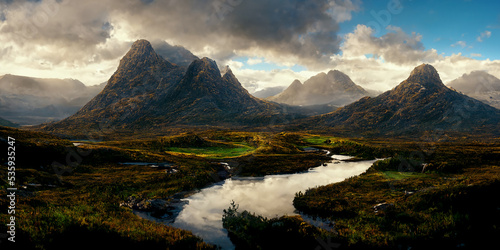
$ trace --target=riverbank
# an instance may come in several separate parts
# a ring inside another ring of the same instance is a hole
[[[19,190],[16,205],[16,237],[21,248],[55,249],[66,248],[83,237],[106,241],[118,248],[183,249],[213,249],[214,247],[188,231],[143,220],[134,215],[131,208],[119,205],[130,200],[143,201],[167,200],[177,193],[202,189],[227,177],[219,175],[222,162],[228,162],[232,176],[262,176],[269,174],[305,172],[313,163],[323,161],[325,154],[306,152],[310,148],[322,148],[335,153],[352,154],[363,159],[372,159],[376,157],[401,157],[405,164],[391,164],[356,178],[339,186],[327,186],[324,192],[311,191],[296,199],[303,203],[302,210],[334,219],[338,235],[318,229],[299,219],[286,217],[271,222],[279,229],[276,235],[267,230],[268,236],[283,240],[300,239],[300,235],[320,238],[324,244],[334,240],[343,247],[367,246],[372,247],[391,246],[416,242],[432,243],[436,239],[446,239],[451,244],[473,244],[477,231],[487,236],[492,232],[498,234],[498,216],[493,195],[497,192],[498,180],[491,176],[498,176],[500,147],[497,142],[488,143],[472,141],[447,141],[438,143],[407,141],[349,139],[299,133],[274,133],[203,131],[196,134],[188,133],[172,136],[118,141],[86,142],[75,147],[72,142],[49,135],[1,127],[0,137],[16,137],[16,180]],[[121,162],[170,163],[176,171],[167,171],[166,167],[155,167],[135,165],[120,165]],[[258,231],[244,232],[254,244],[261,244],[259,238],[263,232]],[[0,184],[0,196],[5,197],[7,184],[2,177]],[[0,231],[8,222],[8,215],[0,213]],[[1,165],[0,176],[7,176],[7,166]],[[205,148],[211,148],[211,154],[197,154]],[[339,219],[336,210],[349,216]],[[0,208],[7,205],[5,199],[0,199]],[[381,195],[375,200],[369,200],[369,195]],[[375,215],[373,206],[382,203]],[[0,140],[5,153],[7,144]],[[7,162],[4,155],[0,155],[1,162]],[[461,243],[458,239],[470,239]],[[345,191],[349,196],[340,196]],[[427,226],[420,229],[422,223]]]
[[[74,243],[82,236],[103,240],[119,248],[128,249],[132,247],[146,246],[151,249],[163,248],[178,249],[212,249],[213,247],[187,231],[143,220],[134,215],[131,208],[119,205],[126,203],[130,197],[139,201],[168,200],[172,196],[180,192],[198,190],[227,177],[219,175],[221,168],[219,157],[165,151],[170,147],[197,148],[225,146],[219,151],[228,155],[227,162],[232,161],[233,171],[239,171],[238,157],[248,157],[248,152],[237,151],[236,157],[230,150],[246,143],[254,148],[255,159],[262,162],[269,155],[283,159],[282,164],[276,164],[271,168],[273,172],[278,173],[290,164],[283,155],[308,155],[294,145],[283,141],[288,137],[282,135],[259,133],[206,133],[192,136],[191,134],[162,138],[129,141],[99,142],[84,142],[77,147],[70,141],[46,134],[1,127],[0,137],[15,137],[18,156],[16,171],[16,181],[19,185],[19,196],[16,205],[16,237],[21,242],[17,245],[24,249],[62,249]],[[165,168],[136,165],[121,165],[120,162],[173,163],[177,171],[167,172]],[[8,215],[0,213],[0,230],[4,229],[9,219]],[[7,184],[3,177],[0,182],[0,196],[5,197]],[[7,166],[1,165],[0,176],[7,176]],[[7,207],[6,199],[0,199],[0,207]],[[0,141],[3,151],[7,152],[4,142]],[[304,166],[296,170],[303,171],[310,166]],[[1,161],[6,163],[5,155],[1,155]],[[257,173],[263,175],[264,171]]]
[[[434,145],[433,153],[423,152],[425,159],[405,157],[404,147],[399,156],[377,162],[364,174],[341,182],[315,188],[295,194],[294,205],[299,211],[309,215],[322,217],[334,222],[334,230],[309,229],[308,224],[293,217],[266,218],[243,211],[237,213],[227,209],[231,223],[224,225],[239,244],[251,244],[256,247],[268,248],[292,238],[290,246],[306,242],[320,246],[328,242],[336,248],[375,249],[395,249],[402,248],[423,249],[431,246],[443,249],[459,248],[480,249],[493,245],[499,232],[500,218],[499,209],[500,203],[494,196],[500,189],[499,144],[464,144],[445,143]],[[289,229],[272,226],[287,224]],[[256,228],[261,228],[261,232],[255,232]],[[242,228],[250,228],[251,232]]]

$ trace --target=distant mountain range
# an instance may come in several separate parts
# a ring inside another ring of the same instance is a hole
[[[472,97],[499,109],[500,109],[500,80],[494,76],[484,71],[473,71],[468,74],[464,74],[460,77],[452,81],[447,84],[448,86],[469,96]]]
[[[383,135],[393,134],[400,135],[414,135],[420,132],[429,131],[443,131],[482,132],[489,131],[497,133],[500,124],[500,110],[494,108],[479,101],[447,88],[442,82],[437,71],[430,65],[424,64],[415,68],[409,77],[393,89],[373,98],[365,97],[358,101],[327,114],[308,118],[301,124],[300,128],[332,129],[354,133],[365,133]]]
[[[282,92],[286,89],[286,87],[278,86],[276,87],[270,87],[259,90],[252,93],[251,94],[256,97],[264,99],[269,97],[274,96]]]
[[[104,85],[86,86],[80,81],[73,79],[49,79],[20,76],[7,74],[0,77],[0,115],[4,118],[23,125],[31,125],[54,120],[59,120],[69,116],[77,111],[90,100],[101,91]]]
[[[4,119],[0,117],[0,126],[14,127],[18,127],[19,125],[12,122]]]
[[[112,127],[116,129],[166,129],[170,126],[183,125],[239,126],[263,126],[283,123],[298,118],[304,117],[304,111],[300,109],[276,104],[253,97],[241,85],[230,69],[222,76],[215,61],[207,58],[193,60],[187,69],[169,62],[157,54],[149,42],[145,40],[139,40],[134,43],[128,53],[121,59],[119,67],[110,79],[103,91],[94,98],[75,114],[61,121],[44,126],[45,130],[57,133],[71,133],[77,130],[95,130],[103,126]]]
[[[341,72],[335,70],[312,77],[303,84],[296,80],[284,91],[270,100],[285,100],[295,105],[301,105],[307,101],[307,95],[318,103],[328,103],[301,107],[263,100],[250,95],[227,66],[222,73],[214,60],[207,58],[196,58],[181,47],[171,47],[183,52],[173,59],[182,62],[194,59],[187,67],[166,60],[167,56],[160,56],[147,40],[137,40],[121,60],[116,72],[111,76],[103,90],[75,114],[61,121],[42,125],[35,128],[58,134],[73,135],[80,135],[98,130],[111,128],[115,131],[165,131],[175,127],[195,126],[205,128],[254,128],[278,125],[294,129],[322,131],[333,130],[352,134],[395,135],[417,135],[426,131],[454,131],[478,133],[498,133],[500,118],[500,110],[446,87],[442,82],[436,70],[430,65],[424,64],[415,68],[407,79],[391,90],[376,97],[367,97],[368,92],[352,82],[348,76]],[[336,96],[335,102],[348,102],[361,97],[358,101],[337,109],[330,98]]]
[[[279,94],[268,98],[267,99],[271,101],[293,105],[304,105],[302,106],[313,105],[328,104],[338,106],[342,106],[353,102],[370,94],[360,86],[355,84],[347,75],[337,70],[332,70],[327,73],[320,73],[312,77],[306,81],[303,84],[298,80],[293,81],[289,87]]]

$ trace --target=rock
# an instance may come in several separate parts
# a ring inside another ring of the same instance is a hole
[[[405,189],[405,195],[406,197],[414,194],[416,192],[412,191],[406,191]]]
[[[385,211],[389,208],[394,206],[395,205],[391,203],[387,203],[383,202],[385,203],[380,203],[374,206],[373,208],[375,213],[378,213],[380,211]]]

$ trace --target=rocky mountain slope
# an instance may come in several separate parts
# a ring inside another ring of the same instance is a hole
[[[267,99],[275,102],[288,104],[291,105],[310,105],[327,104],[338,106],[342,106],[351,103],[369,94],[361,87],[357,85],[345,74],[337,70],[332,70],[327,73],[321,73],[312,77],[302,84],[299,80],[295,80],[290,86],[281,93]]]
[[[468,74],[464,74],[460,77],[452,81],[447,84],[448,86],[469,96],[482,101],[496,108],[500,109],[500,79],[484,71],[473,71]]]
[[[222,76],[214,60],[206,58],[194,60],[187,69],[169,62],[157,54],[148,41],[140,40],[133,44],[130,50],[121,60],[117,70],[109,80],[104,90],[75,114],[61,121],[43,126],[43,129],[51,132],[72,134],[78,131],[98,130],[104,127],[108,128],[128,130],[168,129],[169,126],[183,125],[222,126],[262,126],[286,122],[297,117],[304,117],[290,108],[253,97],[241,85],[230,69]]]
[[[358,101],[335,111],[331,113],[307,119],[302,125],[303,128],[325,128],[358,133],[385,134],[409,134],[426,131],[452,131],[475,132],[498,131],[500,119],[500,111],[479,101],[447,88],[442,82],[437,71],[430,65],[424,64],[415,68],[407,79],[393,89],[373,98],[365,97]]]

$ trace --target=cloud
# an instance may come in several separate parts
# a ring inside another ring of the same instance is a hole
[[[441,58],[440,57],[435,50],[426,50],[421,42],[422,36],[414,32],[410,34],[405,33],[400,27],[388,26],[387,28],[390,32],[380,37],[375,37],[374,35],[375,31],[371,28],[364,25],[358,25],[353,33],[350,33],[345,36],[345,40],[342,46],[343,55],[348,58],[351,57],[353,58],[363,56],[367,54],[371,54],[376,58],[381,57],[384,61],[399,64],[413,64],[418,61],[430,62],[431,63]]]
[[[477,41],[479,42],[483,42],[484,39],[487,38],[491,37],[491,31],[485,30],[487,31],[485,31],[480,34],[481,35],[477,37]]]
[[[470,57],[482,57],[482,55],[478,53],[472,53],[471,52]]]
[[[465,41],[457,41],[457,42],[449,46],[454,47],[458,47],[465,48],[467,45]]]
[[[499,77],[500,61],[476,60],[459,54],[445,57],[432,48],[424,48],[421,34],[403,31],[400,27],[387,26],[388,33],[379,37],[375,36],[374,30],[364,25],[358,25],[355,30],[342,38],[338,35],[340,23],[351,19],[352,13],[360,10],[361,3],[357,0],[277,0],[273,1],[259,0],[193,0],[189,1],[173,0],[109,0],[105,1],[49,0],[38,1],[30,0],[0,0],[0,75],[8,73],[43,77],[76,78],[89,85],[106,81],[116,69],[120,59],[128,50],[132,42],[140,38],[183,46],[199,57],[207,56],[216,60],[219,65],[229,65],[242,84],[251,91],[276,86],[288,86],[295,78],[304,81],[320,72],[337,69],[347,74],[357,83],[367,88],[385,90],[390,89],[406,78],[414,67],[424,62],[434,64],[444,80],[450,80],[472,70],[483,69]],[[269,71],[245,69],[244,64],[233,60],[235,56],[252,58],[247,64],[262,62],[283,66],[304,65],[308,70],[297,72],[288,69]],[[492,35],[486,31],[480,35],[482,41]]]
[[[353,32],[347,34],[341,47],[342,53],[332,55],[330,61],[323,70],[315,71],[294,72],[289,70],[284,70],[269,72],[246,69],[232,69],[243,85],[251,92],[256,90],[274,86],[287,86],[292,83],[295,78],[303,82],[317,73],[335,69],[339,70],[347,74],[356,83],[365,88],[385,91],[394,87],[407,78],[412,70],[417,66],[423,63],[430,63],[437,69],[443,82],[448,82],[471,70],[485,70],[498,77],[500,76],[500,60],[481,60],[471,58],[480,54],[473,54],[469,57],[465,57],[461,53],[448,56],[441,55],[434,49],[426,49],[421,42],[421,35],[414,33],[407,34],[399,27],[388,27],[390,32],[380,37],[375,37],[373,29],[359,24]],[[374,56],[367,56],[369,54]]]
[[[171,1],[145,0],[110,0],[106,1],[94,0],[83,1],[69,0],[21,0],[17,1],[0,1],[0,48],[3,58],[7,58],[11,52],[24,63],[23,67],[29,71],[47,74],[42,68],[53,71],[64,71],[94,69],[87,75],[92,75],[98,64],[110,66],[125,54],[131,42],[141,38],[153,41],[162,40],[174,45],[182,45],[197,55],[210,57],[220,61],[229,60],[235,55],[264,57],[278,63],[295,62],[312,68],[319,67],[329,60],[331,54],[338,53],[341,39],[337,34],[339,30],[338,23],[351,19],[351,12],[359,10],[360,1],[356,0],[278,0],[274,1],[258,0],[213,0]],[[5,53],[7,47],[12,47],[9,53]],[[0,59],[2,65],[8,62]]]
[[[250,65],[254,65],[259,64],[263,62],[262,59],[258,58],[250,58],[247,60],[247,64]]]

